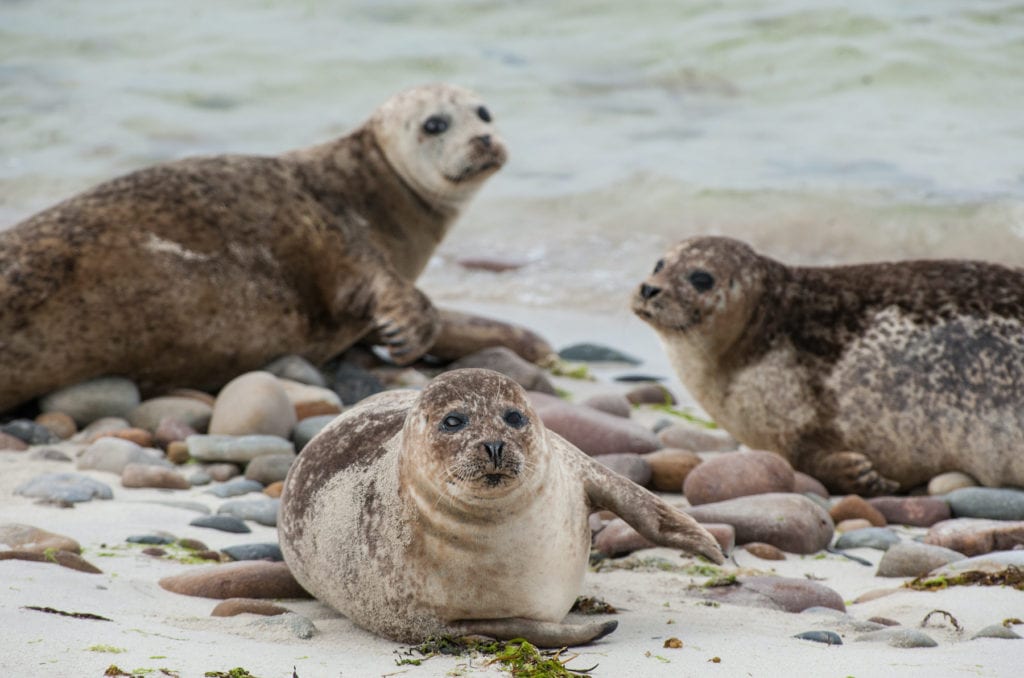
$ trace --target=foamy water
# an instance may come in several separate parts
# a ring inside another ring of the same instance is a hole
[[[735,235],[788,262],[830,262],[940,256],[977,257],[1024,265],[1024,6],[1008,1],[840,2],[777,0],[542,3],[506,1],[393,2],[193,0],[95,3],[0,1],[0,227],[106,178],[152,163],[188,155],[228,152],[272,153],[321,141],[350,129],[392,92],[423,81],[458,81],[484,94],[511,149],[512,162],[487,185],[443,246],[420,284],[437,298],[605,311],[624,310],[628,293],[669,243],[696,232]],[[452,262],[461,256],[495,254],[530,262],[517,273],[466,272]]]

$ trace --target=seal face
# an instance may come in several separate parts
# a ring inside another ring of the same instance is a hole
[[[413,283],[465,203],[508,157],[489,110],[477,95],[458,87],[438,84],[414,88],[388,99],[362,126],[340,139],[275,157],[227,156],[188,159],[144,169],[102,184],[37,214],[0,235],[0,411],[65,385],[110,373],[130,377],[148,392],[178,386],[214,389],[243,371],[260,368],[279,355],[294,352],[321,363],[374,332],[398,362],[410,362],[428,349],[438,330],[437,312]]]
[[[831,267],[789,267],[754,252],[748,245],[727,238],[699,237],[685,240],[670,250],[634,295],[633,310],[657,330],[682,381],[709,414],[743,444],[780,453],[799,469],[819,478],[834,491],[877,494],[918,485],[945,471],[960,469],[987,485],[1024,485],[1024,303],[1024,271],[973,261],[914,261]]]
[[[479,633],[507,638],[522,636],[544,645],[579,644],[608,633],[615,626],[561,624],[580,590],[589,557],[590,533],[586,519],[594,506],[610,506],[660,543],[698,551],[720,562],[722,557],[713,538],[694,522],[633,483],[609,471],[545,428],[519,385],[504,376],[487,370],[465,369],[442,374],[422,392],[394,391],[367,399],[339,417],[306,447],[286,480],[279,526],[281,549],[295,577],[310,592],[368,630],[405,642],[416,642],[430,635]]]

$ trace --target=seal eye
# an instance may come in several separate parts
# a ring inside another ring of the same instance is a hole
[[[440,430],[450,433],[456,432],[464,428],[468,422],[468,418],[463,414],[456,412],[451,412],[445,416],[440,425]]]
[[[705,271],[699,270],[691,273],[688,280],[697,291],[702,292],[709,290],[714,286],[715,280],[711,274]]]
[[[492,117],[488,109],[483,106],[477,107],[477,114],[479,118],[483,121],[488,123],[492,121]]]
[[[440,115],[432,115],[423,123],[422,128],[425,133],[429,135],[438,135],[444,133],[449,128],[449,121],[447,117]]]
[[[659,259],[656,264],[653,270],[653,274],[657,274],[659,272],[663,269],[665,264],[664,259]]]
[[[504,414],[504,420],[510,427],[518,429],[526,425],[527,421],[526,417],[519,411],[513,409]]]

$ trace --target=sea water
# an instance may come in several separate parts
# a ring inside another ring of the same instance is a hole
[[[788,263],[822,264],[899,258],[972,257],[1024,266],[1024,4],[1005,0],[931,0],[925,3],[807,0],[658,0],[563,2],[500,0],[397,1],[259,0],[0,0],[0,229],[97,182],[148,164],[202,153],[273,153],[326,140],[353,128],[394,91],[422,82],[449,81],[472,87],[485,98],[511,151],[510,163],[486,185],[447,238],[420,283],[441,300],[613,313],[628,308],[629,293],[670,243],[697,233],[731,234]],[[525,263],[519,271],[499,274],[465,270],[455,262],[467,256],[497,256]]]

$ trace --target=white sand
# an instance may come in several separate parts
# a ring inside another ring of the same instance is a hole
[[[299,678],[378,676],[443,676],[458,668],[468,675],[499,674],[482,659],[435,657],[418,666],[397,666],[395,659],[404,646],[370,635],[315,601],[283,601],[284,606],[314,621],[319,632],[311,640],[301,640],[280,629],[253,628],[259,616],[209,617],[217,601],[168,593],[156,584],[161,577],[199,567],[142,555],[135,549],[108,549],[131,535],[163,530],[176,536],[200,539],[214,549],[241,543],[276,541],[276,530],[251,523],[252,534],[238,535],[187,526],[197,512],[142,502],[155,499],[198,501],[214,507],[222,501],[198,488],[185,491],[125,490],[113,474],[85,472],[114,488],[114,501],[95,500],[70,510],[38,505],[12,492],[18,484],[40,473],[72,470],[69,463],[30,461],[22,453],[0,453],[0,523],[25,523],[74,538],[84,546],[84,557],[103,570],[103,575],[87,574],[45,563],[0,560],[0,676],[100,676],[111,663],[126,671],[166,668],[189,677],[240,666],[263,678]],[[881,643],[853,642],[860,633],[826,616],[787,613],[724,604],[717,607],[703,605],[687,588],[703,580],[672,572],[616,571],[588,574],[583,594],[600,597],[620,609],[618,630],[594,646],[583,648],[569,667],[586,668],[598,663],[595,676],[1004,676],[1022,675],[1024,641],[968,640],[979,629],[1011,617],[1024,617],[1024,593],[1004,588],[961,587],[935,593],[905,590],[864,604],[849,605],[848,612],[858,620],[881,615],[914,629],[932,609],[948,610],[965,629],[958,634],[936,614],[926,632],[940,644],[934,649],[897,649]],[[635,371],[669,373],[653,335],[631,319],[521,310],[504,314],[541,330],[558,347],[577,340],[596,340],[653,360]],[[784,562],[762,561],[740,550],[734,558],[744,573],[759,571],[793,577],[811,577],[838,591],[848,603],[865,591],[898,587],[903,580],[873,578],[873,569],[830,554],[823,558],[791,556]],[[790,637],[812,629],[835,629],[845,644],[831,647]],[[113,622],[75,619],[25,609],[27,605],[103,615]],[[682,564],[690,562],[663,548],[642,552]],[[854,553],[877,564],[882,552],[862,548]],[[681,639],[681,650],[662,647],[669,636]],[[595,385],[558,382],[583,391],[595,390]],[[95,646],[121,648],[120,654],[90,650]]]

